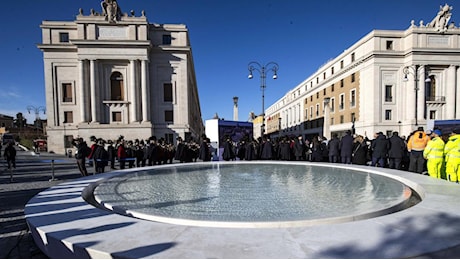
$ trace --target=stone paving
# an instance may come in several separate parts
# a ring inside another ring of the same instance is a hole
[[[38,193],[50,187],[62,182],[81,177],[74,158],[68,158],[64,156],[45,152],[38,154],[28,151],[21,150],[18,146],[17,148],[16,169],[13,170],[13,180],[11,183],[10,172],[7,168],[6,161],[3,156],[3,150],[0,159],[0,258],[4,259],[7,258],[25,259],[36,258],[48,258],[35,244],[27,226],[24,214],[24,208],[28,201]],[[88,167],[88,171],[92,173],[91,167]],[[53,167],[54,169],[54,179],[53,176]],[[51,164],[54,159],[54,165]]]

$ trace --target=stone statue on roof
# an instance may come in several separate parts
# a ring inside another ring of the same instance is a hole
[[[122,14],[121,10],[116,0],[101,0],[102,14],[102,15],[106,17],[106,19],[110,22],[115,22],[121,18]]]
[[[443,32],[447,31],[448,27],[448,24],[452,14],[451,12],[453,8],[453,7],[448,5],[448,4],[443,5],[445,6],[440,6],[440,10],[439,10],[437,15],[431,22],[427,24],[427,27],[431,27],[435,28],[438,32]]]

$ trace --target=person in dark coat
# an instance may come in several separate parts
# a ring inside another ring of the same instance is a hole
[[[175,154],[174,159],[181,162],[182,164],[185,161],[183,153],[184,153],[184,149],[185,145],[182,138],[181,137],[177,137],[177,142]]]
[[[297,139],[297,140],[294,141],[294,145],[293,149],[294,155],[296,160],[299,161],[305,160],[306,146],[301,135],[299,135]]]
[[[346,133],[341,139],[339,147],[340,150],[341,162],[347,164],[351,164],[352,159],[353,147],[353,138],[351,135],[351,131],[347,129]]]
[[[108,140],[108,145],[107,150],[110,163],[110,167],[111,169],[115,169],[115,160],[117,156],[117,152],[114,146],[113,147],[113,142],[112,140]]]
[[[340,162],[339,161],[340,151],[339,146],[340,148],[340,141],[337,134],[335,133],[334,133],[331,139],[328,143],[328,150],[329,162],[334,163]]]
[[[11,142],[8,142],[7,146],[4,151],[4,157],[7,162],[8,168],[8,169],[15,168],[16,168],[16,150],[14,146],[14,142],[13,141],[9,141]]]
[[[291,159],[290,143],[289,142],[287,138],[288,137],[283,137],[279,144],[279,154],[278,156],[279,160],[288,161]]]
[[[147,150],[147,162],[148,166],[150,166],[154,165],[158,162],[159,156],[159,149],[156,136],[152,136],[149,138],[149,142]]]
[[[376,138],[372,143],[371,147],[372,151],[372,166],[376,166],[377,162],[378,163],[380,167],[385,167],[388,154],[389,146],[390,146],[388,141],[385,135],[381,132],[379,132]]]
[[[366,142],[365,141],[363,136],[359,135],[354,139],[352,158],[352,163],[358,165],[367,165],[367,161],[368,147]]]
[[[311,145],[311,161],[314,162],[319,162],[323,161],[323,146],[319,140],[318,136],[314,136],[310,145]]]
[[[106,142],[102,139],[100,137],[97,141],[96,146],[93,157],[96,165],[95,167],[96,171],[96,173],[104,173],[105,169],[105,167],[108,163],[109,157],[108,158],[108,153],[104,146]]]
[[[75,156],[79,170],[82,176],[87,176],[89,175],[86,168],[86,158],[89,154],[90,149],[87,145],[86,142],[84,142],[82,138],[77,138],[72,141],[72,143],[76,148],[76,152]]]
[[[257,156],[258,147],[257,142],[253,137],[252,140],[252,141],[247,142],[245,149],[245,160],[251,161],[252,160],[257,160],[258,157]]]
[[[401,168],[401,164],[403,156],[404,157],[406,149],[406,145],[404,140],[400,137],[398,132],[393,132],[392,137],[388,139],[389,141],[389,145],[390,147],[388,152],[389,162],[389,168],[393,169],[397,169],[400,170]]]
[[[209,143],[210,140],[206,137],[204,137],[199,149],[199,159],[201,159],[203,161],[211,161],[211,154],[210,150]]]
[[[225,139],[223,148],[222,159],[226,161],[235,160],[234,146],[233,145],[232,141],[229,136],[225,136]]]
[[[273,145],[270,139],[264,136],[261,149],[261,155],[260,159],[263,160],[271,160],[273,157]]]

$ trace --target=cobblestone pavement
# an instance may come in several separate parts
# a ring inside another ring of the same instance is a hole
[[[12,170],[13,177],[11,182],[11,173],[7,168],[6,162],[3,156],[3,150],[0,159],[0,258],[4,259],[7,258],[25,259],[36,258],[48,258],[35,244],[27,226],[24,214],[24,208],[28,201],[38,193],[50,187],[69,180],[81,177],[74,158],[68,158],[62,155],[43,152],[36,154],[30,151],[24,151],[16,147],[17,151],[16,164],[16,168]],[[88,171],[92,173],[91,167],[88,167]]]

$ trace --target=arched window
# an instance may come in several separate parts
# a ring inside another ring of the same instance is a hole
[[[124,90],[123,77],[121,73],[119,72],[113,72],[110,78],[111,101],[112,100],[120,100],[118,101],[124,100]]]

